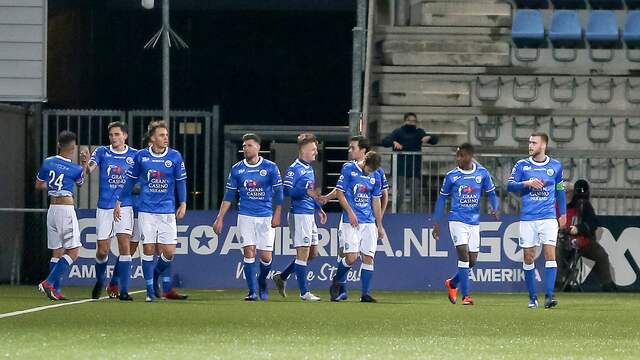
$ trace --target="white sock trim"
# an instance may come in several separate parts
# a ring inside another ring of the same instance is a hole
[[[546,261],[545,266],[547,268],[557,268],[557,262],[555,261]]]
[[[361,270],[375,271],[374,270],[374,265],[372,264],[368,264],[362,263],[361,266]]]
[[[63,258],[69,265],[73,264],[73,259],[68,255],[66,254],[62,256],[62,260]]]
[[[131,255],[123,255],[119,256],[119,261],[125,261],[123,262],[131,261],[132,258]]]
[[[529,264],[523,263],[523,269],[526,270],[534,270],[535,268],[535,264],[533,263]]]
[[[261,259],[260,258],[260,263],[264,266],[269,266],[273,263],[271,262],[273,261],[265,262]]]
[[[295,262],[295,264],[303,266],[307,266],[307,262],[302,260],[296,259]]]
[[[458,261],[458,268],[469,268],[469,262]]]
[[[142,261],[148,261],[152,262],[154,260],[154,256],[152,255],[147,255],[143,254],[142,256],[141,254]]]
[[[101,260],[96,257],[96,263],[100,264],[104,264],[104,263],[108,262],[109,257],[108,255],[103,259]]]
[[[164,254],[163,252],[161,255],[161,259],[166,262],[170,262],[173,260],[171,259],[167,259]]]
[[[50,259],[50,262],[57,263],[59,260],[59,258],[53,257]]]
[[[255,263],[255,258],[246,258],[246,257],[243,259],[244,263],[249,264]]]

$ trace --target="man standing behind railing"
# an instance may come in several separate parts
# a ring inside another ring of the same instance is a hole
[[[436,136],[427,134],[424,129],[417,127],[417,116],[413,113],[406,113],[404,116],[404,125],[394,130],[391,134],[384,138],[382,144],[386,147],[392,147],[394,151],[401,152],[420,152],[423,144],[435,145],[439,142]],[[402,211],[405,209],[404,200],[406,196],[412,197],[420,183],[421,170],[422,166],[422,156],[419,154],[397,154],[397,180],[398,184],[393,184],[397,192],[398,211]],[[408,188],[409,194],[404,193]]]

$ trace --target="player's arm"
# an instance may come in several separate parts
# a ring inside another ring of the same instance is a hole
[[[558,222],[559,220],[559,227],[563,229],[566,224],[566,216],[567,208],[565,188],[564,184],[563,175],[563,170],[561,165],[559,169],[556,173],[555,184],[556,184],[555,193],[560,216]]]
[[[83,169],[83,174],[86,176],[90,175],[99,165],[102,159],[103,148],[99,147],[95,149],[93,153],[89,157],[89,148],[85,146],[80,148],[80,164]]]
[[[343,167],[341,174],[338,180],[336,185],[337,193],[337,197],[342,208],[347,214],[349,219],[349,223],[354,227],[358,227],[358,222],[357,217],[348,202],[345,195],[345,191],[350,187],[349,175],[349,171],[348,167]]]
[[[385,233],[382,222],[382,215],[383,217],[381,202],[382,191],[380,182],[376,182],[374,186],[373,196],[372,201],[372,208],[374,215],[378,232],[378,238],[383,240]]]
[[[35,188],[37,190],[46,190],[49,188],[48,187],[46,179],[48,178],[48,172],[45,168],[43,163],[41,167],[38,171],[36,175]]]
[[[448,175],[445,178],[438,196],[435,207],[433,215],[433,229],[432,234],[437,241],[439,239],[440,231],[440,224],[445,208],[447,199],[450,195],[453,187],[453,183]]]
[[[532,179],[524,181],[522,179],[522,173],[523,171],[519,163],[515,164],[512,173],[507,182],[507,191],[517,193],[528,187],[539,189],[544,187],[544,183],[539,179]]]
[[[491,211],[495,218],[499,219],[500,215],[499,210],[499,200],[496,193],[496,188],[493,182],[489,173],[487,172],[484,177],[482,185],[483,189],[487,195],[490,203]]]
[[[236,199],[235,198],[238,191],[238,184],[239,182],[233,168],[232,168],[225,186],[225,191],[221,205],[216,218],[214,222],[213,227],[214,232],[218,235],[221,233],[223,227],[224,221],[224,217],[231,206],[232,202]]]
[[[271,224],[272,228],[280,226],[282,210],[282,206],[284,198],[283,184],[281,178],[278,167],[274,165],[274,169],[272,177],[272,187],[274,196],[273,201],[273,205],[275,205],[274,211]]]
[[[174,168],[174,176],[176,180],[176,185],[178,200],[179,205],[176,211],[176,218],[179,220],[185,217],[187,206],[187,189],[186,182],[187,176],[186,167],[182,158],[181,155],[178,155],[178,160],[177,164]]]
[[[383,171],[382,173],[382,182],[381,205],[382,217],[385,214],[389,199],[389,193],[388,188],[389,190],[389,185],[385,175]]]
[[[128,169],[124,178],[124,183],[122,188],[115,191],[114,195],[116,200],[113,213],[114,219],[120,221],[120,213],[121,203],[120,198],[123,196],[131,195],[135,186],[138,181],[140,173],[140,163],[137,154],[134,157],[134,162],[132,166]]]

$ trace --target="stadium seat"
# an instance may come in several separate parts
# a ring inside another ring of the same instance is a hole
[[[558,10],[553,13],[552,21],[549,32],[549,38],[554,47],[552,54],[555,60],[563,62],[569,62],[575,60],[577,56],[577,48],[580,48],[584,46],[584,42],[582,36],[582,30],[580,22],[580,18],[577,11],[569,10]],[[559,55],[557,51],[558,48],[568,48],[574,51],[572,55],[564,57]]]
[[[532,10],[527,9],[523,10],[517,10],[514,15],[512,23],[512,40],[516,47],[514,54],[519,61],[536,61],[539,57],[539,48],[546,46],[543,18],[541,12],[538,10]],[[521,48],[533,48],[537,50],[535,56],[523,56],[519,50]]]
[[[640,57],[633,56],[631,51],[640,49],[640,11],[635,10],[633,11],[629,11],[627,16],[625,25],[623,31],[622,37],[627,46],[627,58],[631,61],[640,62]]]
[[[548,0],[517,0],[515,1],[517,8],[522,9],[548,9],[549,5]]]
[[[590,46],[590,56],[593,61],[609,61],[613,58],[614,54],[613,50],[619,46],[619,31],[616,17],[613,11],[607,10],[595,10],[590,13],[585,36]],[[596,57],[594,54],[593,49],[609,49],[609,55],[604,57]]]
[[[623,9],[623,4],[622,0],[588,0],[589,3],[592,9]]]
[[[584,0],[551,0],[551,2],[554,6],[555,9],[584,9],[586,8],[586,4]]]

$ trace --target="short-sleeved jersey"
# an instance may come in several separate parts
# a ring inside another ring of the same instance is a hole
[[[161,154],[154,153],[150,148],[146,148],[137,152],[134,157],[134,163],[126,172],[128,178],[127,181],[137,181],[140,185],[140,190],[138,212],[161,214],[167,214],[174,213],[176,208],[176,182],[184,180],[187,178],[186,168],[180,153],[174,149],[168,148]]]
[[[290,212],[296,214],[314,214],[316,209],[316,204],[314,199],[306,193],[306,190],[313,189],[315,188],[315,175],[314,170],[311,165],[304,162],[298,159],[296,159],[288,168],[284,180],[284,186],[290,189],[296,188],[296,187],[305,189],[305,192],[302,198],[296,199],[291,198],[291,207]]]
[[[389,189],[389,185],[384,169],[381,167],[376,170],[376,172],[381,179],[382,181],[382,190],[387,190]],[[348,162],[343,164],[343,169],[347,164],[352,163],[357,163],[357,161],[356,160],[352,160]]]
[[[227,190],[237,191],[239,195],[238,210],[241,215],[257,217],[267,217],[273,215],[273,203],[274,187],[282,186],[282,182],[279,170],[275,163],[264,158],[260,157],[257,163],[252,165],[245,160],[240,161],[233,166],[227,180],[226,187]]]
[[[46,158],[37,174],[37,180],[47,182],[47,187],[48,195],[54,197],[62,197],[73,196],[74,184],[82,185],[84,181],[84,172],[81,166],[62,156],[58,155]]]
[[[480,199],[483,191],[488,192],[495,191],[495,186],[487,169],[474,162],[472,169],[466,171],[457,167],[446,174],[445,178],[440,191],[440,195],[451,198],[451,205],[448,218],[449,221],[456,221],[471,225],[478,225],[480,216]]]
[[[536,178],[544,181],[544,187],[540,190],[527,187],[523,188],[521,195],[522,197],[521,220],[528,221],[550,219],[556,219],[556,190],[563,189],[563,168],[561,162],[557,160],[547,156],[543,162],[537,162],[531,157],[520,160],[516,163],[507,182],[514,182],[518,183]]]
[[[365,175],[364,171],[354,162],[349,162],[343,166],[336,188],[344,193],[348,203],[356,215],[359,223],[375,223],[375,216],[373,211],[372,202],[373,198],[380,197],[382,189],[382,180],[378,171]],[[343,211],[342,221],[347,222],[349,221],[347,212]]]
[[[98,166],[99,176],[99,197],[97,207],[103,209],[111,209],[115,207],[116,197],[116,192],[124,186],[127,171],[133,163],[137,150],[126,146],[124,150],[120,152],[115,151],[111,146],[102,146],[95,149],[89,161]],[[120,198],[121,206],[133,206],[132,194],[123,194]]]

